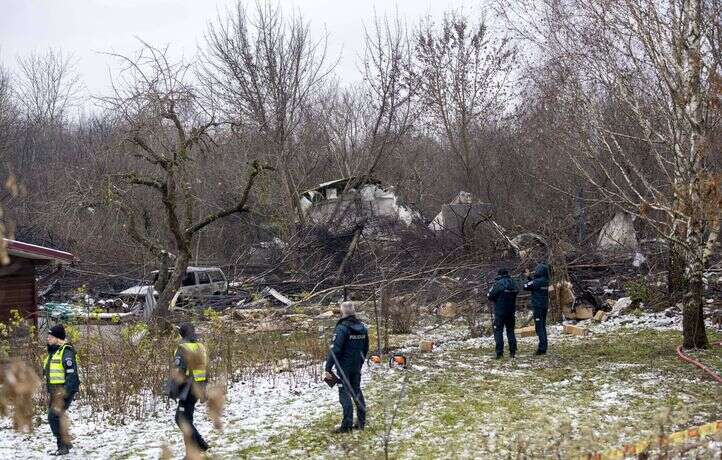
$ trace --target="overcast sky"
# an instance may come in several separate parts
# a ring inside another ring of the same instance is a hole
[[[12,71],[17,56],[54,47],[72,54],[77,62],[77,68],[89,94],[105,93],[109,81],[108,72],[114,64],[113,58],[101,53],[109,51],[127,54],[140,48],[136,36],[157,46],[168,44],[174,55],[194,56],[208,22],[234,4],[235,0],[0,0],[0,58]],[[462,7],[467,14],[480,14],[480,1],[448,0],[280,0],[285,11],[297,8],[311,24],[313,32],[320,38],[326,31],[329,36],[329,56],[334,59],[341,57],[335,73],[345,82],[353,82],[359,78],[356,62],[361,51],[363,25],[371,23],[375,12],[380,15],[398,10],[400,16],[410,25],[417,24],[420,18],[427,15],[440,19],[445,10]]]

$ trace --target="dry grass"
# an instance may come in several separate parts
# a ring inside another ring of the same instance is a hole
[[[163,383],[171,374],[173,358],[178,341],[178,335],[153,335],[143,322],[124,326],[118,325],[109,332],[108,328],[88,325],[66,325],[67,336],[77,352],[82,388],[76,399],[91,407],[98,417],[106,417],[110,423],[124,423],[130,419],[143,419],[166,407],[166,400],[161,397]],[[217,416],[213,422],[219,425],[227,385],[232,382],[269,374],[277,370],[279,361],[291,369],[318,362],[324,355],[325,347],[320,342],[317,334],[309,331],[300,331],[288,334],[272,333],[242,334],[234,321],[213,315],[196,323],[201,340],[208,350],[209,402]],[[0,338],[0,347],[7,351],[6,359],[12,359],[4,367],[5,382],[0,388],[0,411],[13,409],[19,420],[19,426],[26,426],[31,417],[27,414],[41,414],[47,410],[48,396],[41,382],[41,363],[45,353],[45,346],[32,332],[17,340],[18,324],[4,324],[4,333]],[[22,385],[9,385],[9,377],[21,381]]]

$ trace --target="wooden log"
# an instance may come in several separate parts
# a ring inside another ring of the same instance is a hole
[[[566,334],[579,336],[583,336],[587,335],[588,331],[587,329],[578,326],[572,325],[564,325],[563,330],[564,333]]]
[[[585,305],[581,304],[583,305],[578,305],[575,309],[575,313],[576,319],[580,320],[591,319],[593,316],[593,306]]]
[[[531,337],[536,335],[536,333],[535,326],[526,326],[528,327],[518,328],[520,329],[515,329],[515,335],[518,337]]]
[[[446,318],[453,318],[458,316],[458,308],[456,304],[448,302],[439,307],[438,312],[439,316]]]
[[[420,351],[423,352],[430,352],[433,350],[434,342],[430,340],[422,340],[420,343]]]

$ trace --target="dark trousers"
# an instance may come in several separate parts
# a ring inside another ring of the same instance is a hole
[[[547,341],[546,320],[548,309],[546,308],[541,309],[535,308],[533,310],[533,315],[535,323],[535,330],[539,340],[538,351],[542,353],[546,353],[547,349]]]
[[[193,420],[194,412],[197,399],[191,392],[185,400],[179,401],[175,416],[175,421],[184,433],[184,442],[192,442],[196,447],[202,451],[206,451],[208,449],[208,445],[194,425]],[[190,432],[186,434],[185,430],[190,430]],[[188,452],[188,445],[186,445],[186,451]]]
[[[63,440],[61,434],[61,419],[66,411],[67,411],[74,398],[74,394],[67,396],[63,396],[56,394],[51,394],[48,411],[48,422],[52,432],[56,439],[58,449],[64,446],[70,447],[70,443]],[[55,405],[53,399],[55,398],[58,399]]]
[[[514,330],[515,328],[515,314],[513,313],[495,314],[494,317],[494,336],[496,344],[496,355],[503,355],[504,344],[503,335],[504,329],[506,329],[507,338],[511,355],[515,355],[517,348],[517,344]]]
[[[339,400],[343,410],[343,419],[341,425],[342,428],[351,428],[353,425],[353,407],[356,406],[356,410],[359,427],[364,427],[366,419],[366,409],[364,397],[360,387],[361,375],[361,371],[343,371],[339,370],[339,376],[340,380],[338,385],[339,389]]]

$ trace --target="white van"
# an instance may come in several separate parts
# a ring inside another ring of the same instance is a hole
[[[181,281],[180,291],[182,295],[200,295],[226,294],[228,291],[228,282],[222,270],[218,267],[196,267],[188,266],[184,277]],[[156,270],[153,274],[154,285],[157,279],[158,273]]]
[[[188,266],[184,277],[181,281],[180,294],[189,296],[198,295],[212,295],[227,294],[228,290],[228,283],[224,273],[219,267],[196,267]],[[150,288],[156,283],[159,273],[157,270],[152,272],[152,284],[149,286],[138,286],[132,287],[121,292],[120,295],[133,295],[135,296],[144,294],[146,289]],[[159,294],[154,292],[156,296]]]

